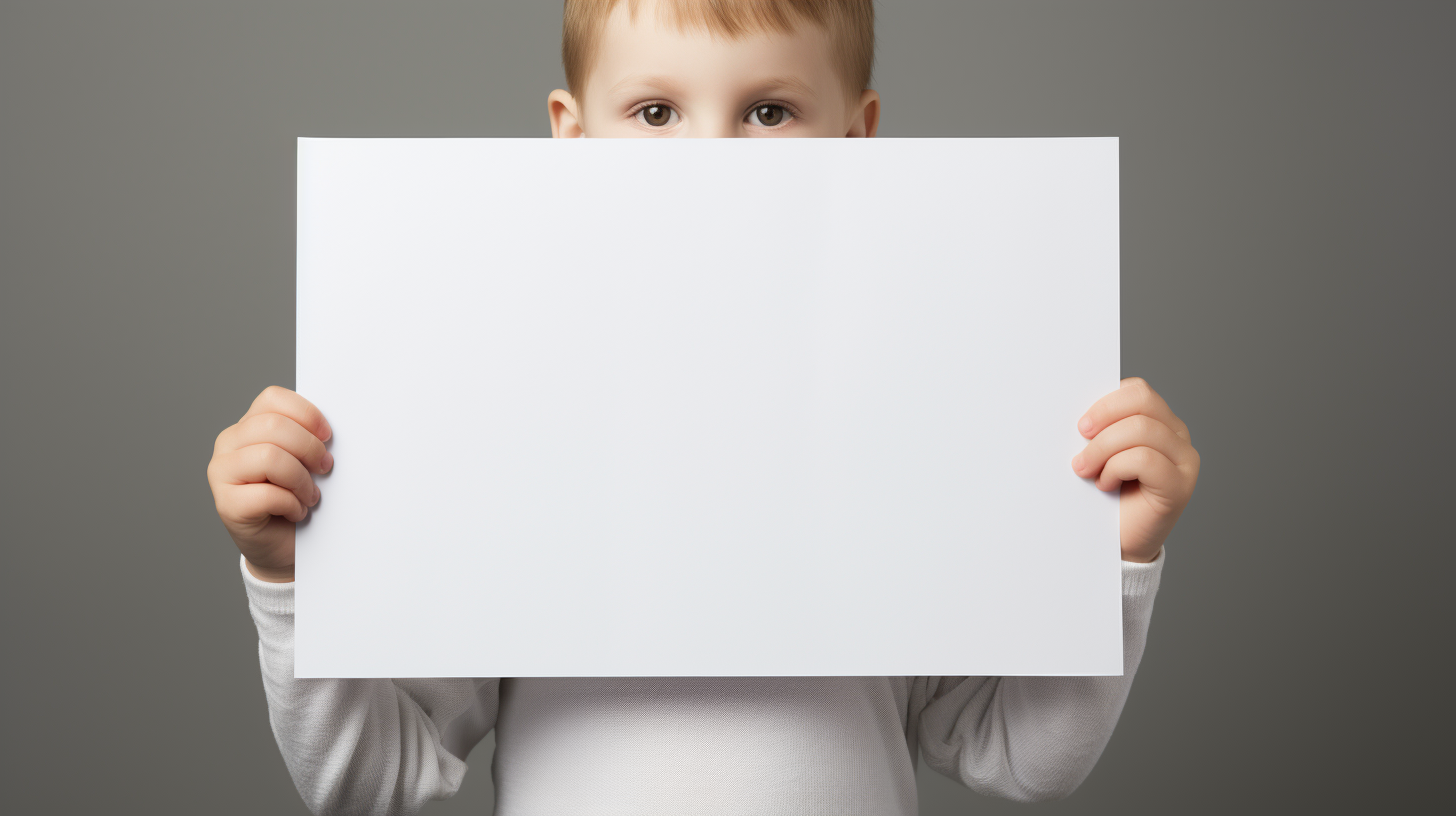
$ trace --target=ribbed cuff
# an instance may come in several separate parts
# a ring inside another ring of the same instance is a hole
[[[245,557],[240,554],[239,564],[245,586],[247,597],[250,603],[266,613],[292,615],[294,612],[294,594],[295,582],[279,583],[264,581],[256,577],[247,569]]]
[[[1122,561],[1123,595],[1130,597],[1154,596],[1159,588],[1161,574],[1166,558],[1166,549],[1161,547],[1158,554],[1152,561],[1145,563]]]

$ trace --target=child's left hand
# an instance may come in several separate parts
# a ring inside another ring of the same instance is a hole
[[[1201,463],[1185,423],[1173,414],[1166,402],[1140,377],[1123,378],[1120,388],[1097,401],[1078,422],[1079,431],[1092,441],[1071,461],[1074,472],[1083,477],[1095,477],[1098,490],[1109,491],[1120,486],[1120,530],[1123,561],[1152,562],[1192,495]]]

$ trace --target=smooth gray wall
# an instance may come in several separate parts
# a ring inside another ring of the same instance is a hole
[[[1451,460],[1453,219],[1456,5],[1448,2],[1064,2],[882,2],[879,71],[887,136],[1119,135],[1123,140],[1123,370],[1149,379],[1190,424],[1204,463],[1197,493],[1174,534],[1146,657],[1121,723],[1099,766],[1077,794],[1039,813],[1133,814],[1436,809],[1453,803]],[[214,438],[266,384],[292,385],[295,136],[547,136],[544,95],[560,83],[558,2],[6,2],[0,8],[0,230],[5,650],[4,809],[9,812],[303,813],[271,735],[235,550],[213,512],[204,472]],[[979,797],[922,767],[923,814],[1026,812],[1023,807]],[[427,813],[489,813],[492,798],[486,740],[459,795]]]

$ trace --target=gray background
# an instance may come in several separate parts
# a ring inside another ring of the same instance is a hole
[[[1123,140],[1123,371],[1148,377],[1191,426],[1204,462],[1197,494],[1174,534],[1145,661],[1117,732],[1093,775],[1072,798],[1037,808],[1057,813],[1181,813],[1450,806],[1453,757],[1450,515],[1452,403],[1449,318],[1453,303],[1453,4],[1405,2],[894,2],[881,6],[879,72],[886,136],[1119,135]],[[303,813],[271,736],[235,550],[215,516],[203,474],[213,439],[269,383],[292,385],[294,137],[301,136],[546,136],[545,93],[560,85],[558,3],[92,2],[6,2],[0,9],[2,357],[5,641],[4,795],[12,812]],[[923,814],[1022,812],[1022,807],[979,797],[922,767]],[[427,813],[488,813],[493,801],[486,740],[459,795]]]

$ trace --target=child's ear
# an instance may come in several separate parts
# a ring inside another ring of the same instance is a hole
[[[880,99],[878,94],[875,90],[866,89],[862,93],[854,110],[851,117],[846,137],[872,137],[876,134],[880,112]]]
[[[576,101],[570,93],[557,88],[548,95],[548,114],[550,118],[553,138],[578,138],[584,135]]]

